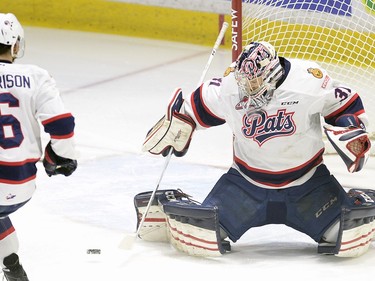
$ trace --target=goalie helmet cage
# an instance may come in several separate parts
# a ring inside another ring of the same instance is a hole
[[[232,19],[232,61],[236,60],[241,51],[242,47],[253,41],[267,41],[274,45],[279,55],[291,58],[298,58],[316,61],[329,72],[332,77],[354,86],[363,99],[365,108],[369,117],[370,125],[368,129],[371,139],[374,140],[375,112],[375,87],[375,1],[371,0],[242,0],[231,0],[232,9],[231,13]],[[374,146],[371,153],[374,155]]]

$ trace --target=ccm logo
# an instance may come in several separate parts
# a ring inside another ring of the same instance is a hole
[[[330,207],[335,204],[334,203],[338,201],[337,197],[333,197],[335,198],[331,198],[329,202],[325,203],[315,214],[316,218],[317,218]]]
[[[300,102],[298,101],[285,101],[287,102],[282,102],[281,105],[292,105],[297,104]]]

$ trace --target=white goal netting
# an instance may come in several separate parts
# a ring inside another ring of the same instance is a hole
[[[292,58],[299,58],[317,61],[330,72],[332,77],[355,86],[362,98],[371,123],[368,129],[373,140],[375,135],[375,1],[369,0],[244,0],[242,7],[242,47],[252,41],[265,40],[276,46],[279,55]]]

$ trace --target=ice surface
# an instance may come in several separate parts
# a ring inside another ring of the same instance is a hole
[[[137,240],[131,251],[124,251],[117,247],[124,235],[135,232],[136,217],[133,205],[133,195],[145,191],[151,191],[155,188],[165,159],[141,153],[141,145],[148,130],[162,115],[168,99],[176,87],[182,87],[183,91],[191,91],[196,85],[212,49],[199,46],[109,35],[26,27],[26,55],[17,63],[32,63],[47,69],[56,79],[66,105],[75,114],[77,146],[80,152],[79,166],[75,174],[70,177],[59,176],[50,178],[46,176],[41,166],[38,173],[38,187],[34,197],[27,205],[11,216],[20,240],[20,256],[31,281],[126,280],[133,278],[143,280],[157,279],[200,280],[203,274],[213,280],[281,280],[352,280],[370,275],[373,270],[375,255],[374,243],[364,256],[354,259],[341,259],[330,256],[321,256],[316,253],[317,245],[307,236],[282,225],[273,225],[251,229],[236,243],[232,245],[232,252],[219,258],[209,259],[190,257],[178,252],[166,243],[153,243]],[[227,169],[231,162],[231,134],[225,126],[195,133],[189,153],[183,158],[172,158],[159,189],[180,188],[198,200],[203,199],[215,182]],[[347,173],[343,163],[335,156],[327,156],[326,162],[341,183],[349,187],[373,187],[374,159],[370,159],[367,167],[360,174],[352,175]],[[231,55],[229,51],[219,50],[206,77],[221,75],[230,61]],[[89,249],[101,249],[101,255],[89,255],[85,252]]]

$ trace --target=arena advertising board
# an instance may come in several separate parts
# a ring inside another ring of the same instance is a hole
[[[283,9],[290,10],[291,12],[296,10],[308,12],[311,11],[318,11],[327,14],[327,16],[346,17],[348,18],[357,16],[362,18],[368,32],[375,33],[375,25],[368,25],[368,22],[375,22],[375,0],[242,0],[244,6],[249,5],[265,5],[270,7],[270,9]],[[222,14],[228,15],[232,14],[231,5],[232,0],[112,0],[110,1],[129,3],[152,6],[165,7],[178,9],[198,11]],[[356,29],[356,27],[352,27],[351,28]]]
[[[356,8],[365,9],[370,13],[375,14],[375,0],[242,0],[243,3],[254,3],[271,6],[281,7],[291,9],[298,9],[319,11],[335,15],[347,16],[351,16],[353,12]],[[111,0],[113,1],[138,4],[154,6],[158,6],[183,9],[214,12],[217,13],[230,14],[230,6],[231,0]]]

